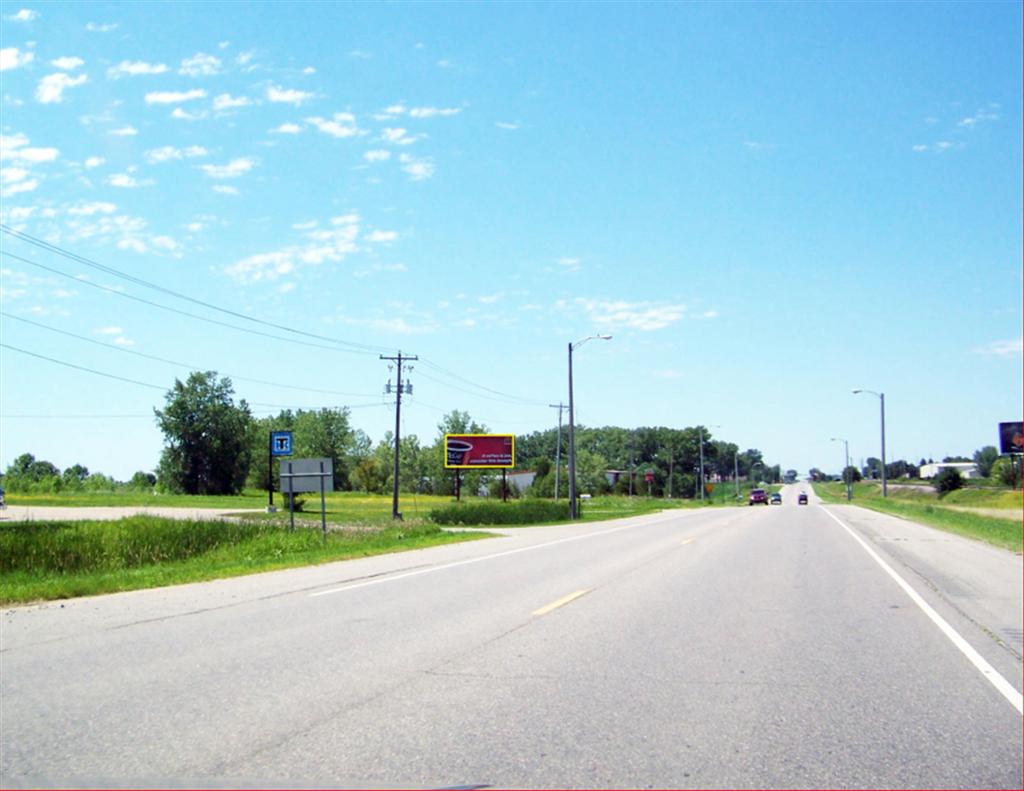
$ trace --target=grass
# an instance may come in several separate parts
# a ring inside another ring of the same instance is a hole
[[[482,533],[448,533],[431,524],[390,524],[379,529],[330,530],[325,538],[319,530],[287,530],[279,521],[243,522],[178,520],[147,516],[137,516],[115,521],[59,522],[26,522],[6,524],[0,530],[0,603],[9,604],[115,592],[214,579],[414,549],[484,537]]]
[[[854,484],[853,504],[896,516],[960,535],[984,541],[999,547],[1017,552],[1022,551],[1022,520],[1002,518],[959,509],[976,508],[1020,508],[1021,492],[992,493],[982,490],[964,490],[952,493],[941,499],[934,493],[918,490],[890,488],[888,498],[882,498],[879,484]],[[841,483],[818,483],[813,485],[816,493],[827,503],[846,503],[845,486]],[[950,505],[959,506],[955,511]],[[1013,502],[1017,505],[1001,505]]]

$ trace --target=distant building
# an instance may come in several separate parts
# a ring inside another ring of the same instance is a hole
[[[972,462],[944,462],[921,465],[919,474],[921,479],[930,479],[936,477],[939,473],[945,469],[953,469],[960,473],[961,476],[969,479],[981,477],[977,470],[976,465]]]

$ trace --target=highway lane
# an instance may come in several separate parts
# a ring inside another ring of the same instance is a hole
[[[533,529],[490,541],[174,590],[101,597],[60,607],[18,609],[3,616],[3,785],[215,785],[640,787],[1021,787],[1021,719],[1017,711],[846,531],[817,504],[798,508],[790,486],[783,506],[677,512],[597,525]],[[911,580],[922,596],[1020,691],[1020,660],[993,623],[1005,615],[973,612],[922,579]],[[1020,566],[1020,558],[1005,552],[992,561],[998,568]],[[1020,585],[1003,597],[1020,615]],[[867,512],[847,509],[839,518],[854,522]],[[865,531],[873,548],[889,550]]]

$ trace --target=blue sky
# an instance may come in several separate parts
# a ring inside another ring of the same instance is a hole
[[[1022,396],[1021,7],[1019,3],[659,4],[19,3],[3,2],[0,62],[2,199],[0,222],[58,250],[3,233],[0,467],[25,451],[65,467],[77,462],[120,478],[156,465],[163,440],[151,416],[167,388],[194,368],[227,373],[258,415],[293,408],[350,405],[353,424],[378,441],[395,421],[382,354],[414,353],[413,395],[403,403],[403,431],[432,442],[444,412],[464,409],[495,432],[527,433],[556,425],[555,403],[567,399],[566,344],[598,332],[614,336],[579,348],[574,359],[577,419],[586,425],[711,425],[713,436],[757,449],[784,468],[839,467],[843,436],[856,460],[879,453],[878,400],[852,388],[886,392],[888,458],[940,457],[997,443],[997,422],[1020,419]],[[244,316],[342,342],[299,345],[222,325],[286,334],[143,286],[62,255],[62,251]],[[138,298],[223,323],[215,324],[139,302]],[[55,362],[69,363],[141,383],[109,379]]]

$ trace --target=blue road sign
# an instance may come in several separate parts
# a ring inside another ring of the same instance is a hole
[[[292,431],[276,431],[271,433],[271,456],[287,456],[292,455]]]

